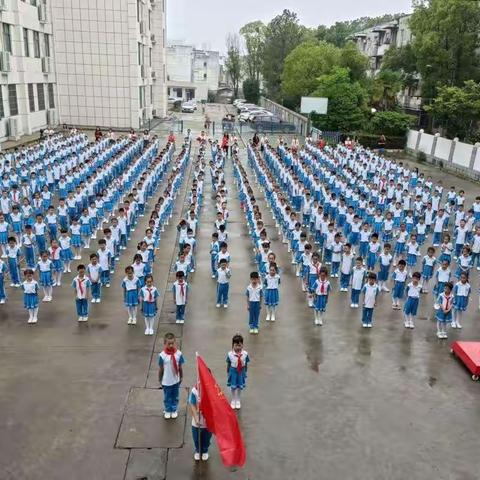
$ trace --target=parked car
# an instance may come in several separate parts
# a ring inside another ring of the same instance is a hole
[[[196,106],[193,104],[189,102],[184,102],[181,107],[182,112],[185,113],[194,113],[196,109]]]
[[[233,105],[238,108],[240,105],[241,107],[241,105],[246,103],[246,100],[244,99],[236,99],[233,101]]]
[[[250,112],[248,119],[248,121],[252,122],[253,121],[257,118],[273,117],[273,114],[270,112],[266,110],[257,110]]]
[[[243,122],[249,121],[250,117],[255,114],[267,115],[265,114],[267,113],[264,110],[256,109],[253,110],[247,110],[241,113],[238,117],[240,121],[245,121]]]
[[[261,108],[254,104],[252,104],[244,103],[237,107],[237,113],[239,114],[250,109],[257,109]]]
[[[266,132],[293,133],[297,132],[296,131],[296,126],[292,123],[282,121],[279,117],[271,116],[257,117],[252,123],[252,127],[259,133]]]

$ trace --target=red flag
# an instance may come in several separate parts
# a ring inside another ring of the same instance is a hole
[[[198,378],[200,390],[200,409],[206,423],[207,429],[216,436],[217,443],[223,463],[226,467],[243,466],[246,460],[246,451],[236,415],[214,377],[201,357],[197,355]]]

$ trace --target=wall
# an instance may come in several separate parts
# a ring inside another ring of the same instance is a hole
[[[452,140],[441,137],[439,134],[433,135],[427,134],[423,131],[410,130],[408,134],[407,143],[407,151],[414,154],[421,152],[425,153],[428,161],[435,163],[441,163],[444,168],[451,170],[457,173],[461,173],[476,180],[480,180],[480,143],[473,145],[461,142],[456,139]]]
[[[260,97],[260,106],[261,106],[280,118],[285,122],[292,123],[297,127],[297,133],[301,135],[306,136],[308,127],[308,118],[295,112],[264,97]]]

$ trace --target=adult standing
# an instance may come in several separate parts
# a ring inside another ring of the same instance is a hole
[[[209,456],[208,452],[211,440],[212,433],[207,430],[204,419],[199,407],[200,405],[200,395],[196,384],[192,389],[189,398],[189,404],[192,417],[192,435],[195,448],[194,459],[197,461],[201,460],[205,461],[208,460]]]

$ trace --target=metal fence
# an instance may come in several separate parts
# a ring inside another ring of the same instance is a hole
[[[335,131],[323,131],[313,127],[310,129],[312,140],[317,141],[321,138],[323,138],[327,143],[334,144],[338,144],[341,140],[341,132]]]
[[[177,118],[177,117],[173,115],[164,119],[153,119],[146,122],[142,128],[147,129],[151,131],[156,134],[167,134],[172,131],[175,133],[182,133],[184,129],[184,124],[183,120]]]

